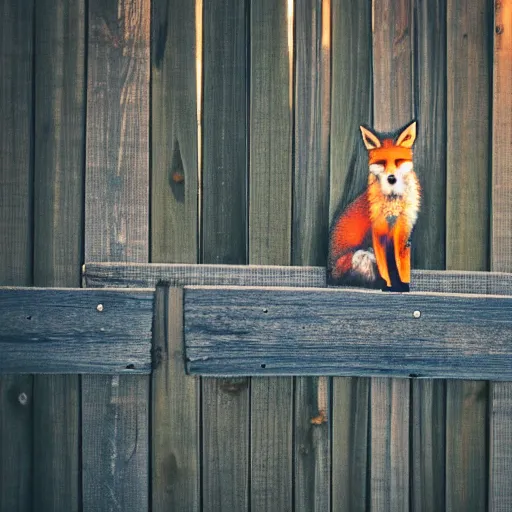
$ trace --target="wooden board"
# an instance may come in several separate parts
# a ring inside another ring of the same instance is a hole
[[[198,172],[199,168],[198,133],[198,85],[202,76],[197,76],[196,67],[200,70],[202,62],[196,62],[196,55],[201,55],[202,48],[197,47],[197,34],[196,18],[202,16],[202,12],[197,12],[196,2],[191,1],[184,3],[179,0],[158,0],[152,2],[152,23],[151,88],[152,92],[151,107],[152,114],[151,133],[151,261],[156,262],[180,262],[195,263],[198,253]]]
[[[326,285],[326,269],[322,267],[298,267],[255,265],[215,265],[143,264],[89,263],[84,266],[83,278],[87,287],[155,287],[159,282],[168,283],[174,286],[196,285],[238,285],[322,287]]]
[[[329,168],[331,40],[331,0],[297,0],[294,5],[295,46],[294,91],[294,172],[291,259],[293,265],[325,265],[327,254],[329,211]],[[295,481],[294,504],[296,511],[330,508],[330,448],[329,429],[326,423],[317,425],[310,422],[315,418],[321,423],[328,420],[329,412],[327,407],[329,383],[324,379],[295,379],[295,428],[294,433],[295,467]]]
[[[33,108],[33,68],[34,4],[33,0],[1,0],[0,5],[0,238],[2,242],[0,253],[0,285],[32,285],[32,190],[33,174],[32,170],[33,154],[32,122]],[[0,378],[0,408],[2,412],[0,422],[0,512],[31,512],[32,474],[32,376],[5,376]],[[16,398],[23,392],[29,397],[25,405],[21,405]]]
[[[36,3],[35,118],[34,203],[34,285],[39,286],[59,286],[80,287],[80,266],[82,262],[84,157],[85,145],[85,0],[69,2],[40,1]],[[57,510],[78,511],[81,505],[79,404],[80,396],[79,375],[36,375],[34,379],[34,501],[41,510]]]
[[[359,128],[360,124],[372,124],[372,48],[371,1],[354,2],[345,0],[332,0],[332,95],[330,151],[330,223],[334,218],[337,212],[362,191],[366,185],[368,172],[366,151],[361,151],[362,145]],[[366,511],[368,495],[369,469],[368,463],[369,379],[332,378],[332,510]]]
[[[153,290],[100,290],[16,288],[0,288],[0,325],[4,326],[0,335],[3,356],[0,362],[0,373],[150,373],[151,328],[153,313]]]
[[[203,162],[201,180],[202,193],[201,234],[201,261],[207,263],[239,264],[247,262],[248,218],[247,205],[248,158],[248,53],[248,3],[235,0],[221,0],[214,3],[204,1],[203,24],[204,51],[203,56]],[[244,511],[249,507],[250,429],[250,387],[248,379],[230,380],[202,379],[202,503],[204,511],[231,510]]]
[[[380,292],[343,289],[307,289],[228,287],[186,287],[184,300],[186,357],[188,371],[213,375],[353,375],[450,378],[509,379],[512,375],[511,363],[512,351],[512,298],[505,296],[488,296],[426,293],[388,294]]]
[[[492,76],[491,51],[491,38],[487,28],[492,27],[492,4],[485,1],[447,0],[447,126],[447,158],[446,267],[450,270],[489,270],[490,162],[490,81]],[[488,492],[487,419],[485,414],[488,389],[487,383],[455,383],[447,382],[447,393],[446,496],[446,511],[464,510],[469,512],[481,510]],[[452,432],[457,432],[456,436],[448,436]]]
[[[85,251],[85,260],[147,262],[149,254],[149,146],[150,52],[150,26],[151,8],[149,0],[90,0],[88,6],[87,93]],[[148,422],[149,377],[139,376],[104,378],[89,376],[82,381],[83,461],[83,510],[98,512],[119,508],[127,512],[144,512],[149,506],[149,455]]]
[[[269,264],[286,265],[290,263],[292,199],[293,71],[293,12],[286,0],[263,0],[251,3],[250,20],[250,139],[248,259],[250,264]],[[293,444],[293,378],[288,378],[251,379],[250,396],[250,509],[277,512],[291,511],[293,504]]]
[[[173,509],[183,511],[196,511],[200,509],[200,466],[199,379],[195,377],[185,376],[183,345],[182,289],[159,286],[156,292],[154,335],[154,370],[152,376],[151,423],[152,461],[152,510],[159,512]]]
[[[491,270],[512,272],[512,188],[510,178],[510,171],[512,160],[510,145],[512,138],[512,125],[510,117],[505,114],[512,108],[511,90],[512,86],[512,70],[510,65],[512,56],[512,2],[508,0],[495,3],[494,36],[493,102],[492,127],[492,207]],[[512,509],[512,486],[509,481],[512,470],[512,385],[508,383],[492,383],[490,390],[490,413],[491,417],[489,450],[490,458],[489,510],[496,512],[504,512]]]

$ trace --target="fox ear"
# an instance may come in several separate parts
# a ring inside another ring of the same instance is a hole
[[[375,149],[381,147],[381,143],[377,136],[369,129],[363,126],[360,126],[363,142],[367,150]]]
[[[399,135],[396,141],[395,145],[406,148],[411,148],[415,142],[416,136],[416,125],[417,125],[416,121],[412,121],[410,124],[405,127]]]

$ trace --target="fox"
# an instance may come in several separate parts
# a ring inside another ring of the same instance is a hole
[[[368,180],[366,189],[334,218],[329,234],[328,281],[335,285],[352,285],[370,288],[379,288],[385,291],[408,292],[410,287],[411,236],[419,214],[421,199],[421,187],[417,176],[413,168],[413,148],[416,138],[417,120],[413,120],[394,133],[380,133],[365,125],[359,126],[362,140],[368,156]]]

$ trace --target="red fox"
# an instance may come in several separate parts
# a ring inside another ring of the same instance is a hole
[[[334,284],[344,284],[371,287],[380,287],[384,290],[397,291],[409,291],[410,275],[410,238],[417,219],[420,206],[420,187],[417,176],[413,170],[413,153],[412,148],[416,138],[416,121],[412,121],[394,134],[380,134],[364,126],[360,126],[363,142],[368,152],[369,175],[367,189],[336,217],[330,230],[329,247],[329,281]]]

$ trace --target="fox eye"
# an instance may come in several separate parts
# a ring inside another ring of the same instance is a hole
[[[371,164],[370,163],[369,168],[370,172],[376,175],[378,175],[382,173],[384,171],[385,167],[385,163],[380,162],[376,162]]]
[[[396,160],[395,163],[396,167],[400,169],[403,172],[408,172],[413,169],[413,165],[412,161],[408,160],[400,159],[401,160]]]

